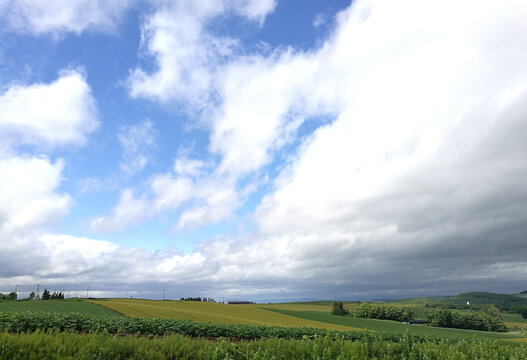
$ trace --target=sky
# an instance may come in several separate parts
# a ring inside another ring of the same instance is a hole
[[[38,286],[77,296],[128,296],[157,299],[197,296],[229,300],[272,301],[329,299],[358,300],[458,294],[467,291],[519,292],[527,288],[527,3],[522,0],[440,0],[194,0],[118,0],[110,2],[90,0],[0,0],[0,292],[19,290],[22,298]]]

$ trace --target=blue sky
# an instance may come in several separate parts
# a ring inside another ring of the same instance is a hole
[[[0,292],[17,284],[27,293],[38,284],[75,292],[89,285],[95,295],[120,297],[125,290],[143,297],[159,298],[159,289],[168,289],[168,297],[199,296],[267,300],[335,298],[350,299],[452,293],[471,290],[522,291],[520,280],[527,274],[525,232],[527,196],[521,181],[527,171],[523,137],[527,84],[525,6],[521,1],[509,0],[499,6],[490,1],[442,2],[407,0],[312,1],[250,0],[149,1],[121,0],[107,4],[91,1],[0,0],[0,97],[0,261]]]

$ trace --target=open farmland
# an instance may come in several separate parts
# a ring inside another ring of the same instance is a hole
[[[390,333],[402,335],[407,334],[429,336],[454,339],[468,339],[476,337],[483,338],[513,339],[522,336],[526,334],[521,335],[516,333],[501,333],[460,329],[442,328],[431,327],[423,325],[407,325],[394,321],[386,320],[366,319],[343,316],[334,316],[326,312],[300,311],[296,311],[275,309],[274,311],[284,314],[310,320],[330,323],[359,328],[376,331],[390,332]]]
[[[199,322],[208,322],[226,324],[236,324],[259,325],[291,327],[307,327],[337,330],[357,330],[350,326],[320,322],[279,313],[265,309],[256,304],[246,305],[235,305],[212,303],[208,303],[189,301],[164,301],[148,300],[126,299],[110,299],[102,301],[93,301],[93,303],[102,305],[110,309],[131,317],[162,318],[191,320]]]
[[[0,301],[0,312],[39,312],[62,313],[72,313],[76,312],[93,315],[115,315],[119,316],[122,315],[106,307],[101,306],[96,303],[93,303],[81,300],[49,300],[43,301],[39,300],[33,301],[26,300],[28,301]]]
[[[349,330],[360,329],[373,331],[388,332],[399,335],[410,334],[455,339],[467,339],[475,337],[486,338],[511,339],[525,337],[525,333],[499,333],[469,330],[407,325],[394,321],[367,319],[330,315],[331,307],[325,303],[318,304],[308,303],[290,303],[268,304],[234,305],[208,303],[188,301],[166,301],[123,299],[110,299],[95,302],[128,316],[137,317],[183,319],[188,320],[226,324],[271,325],[269,326],[300,327],[309,327],[336,330]],[[351,311],[356,307],[356,303],[349,303],[345,306]]]

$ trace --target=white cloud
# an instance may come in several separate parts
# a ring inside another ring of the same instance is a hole
[[[130,224],[134,224],[142,220],[144,221],[150,217],[151,209],[146,201],[142,199],[136,199],[130,189],[126,189],[122,191],[119,201],[114,210],[113,216],[109,218],[99,217],[90,220],[90,225],[93,230],[104,231],[114,231],[121,230]]]
[[[295,131],[307,117],[326,116],[333,118],[305,138],[274,183],[274,189],[263,200],[254,218],[260,226],[255,232],[239,239],[203,242],[192,255],[157,254],[163,261],[161,279],[170,280],[175,271],[184,278],[196,270],[195,282],[228,293],[258,293],[253,289],[276,289],[277,280],[290,292],[282,296],[317,297],[320,293],[343,297],[376,296],[378,291],[412,295],[420,290],[452,292],[482,288],[512,292],[527,271],[525,240],[527,217],[527,193],[522,182],[527,174],[526,148],[527,72],[523,62],[527,55],[526,25],[527,7],[522,1],[509,1],[506,6],[491,1],[435,2],[407,1],[359,1],[338,16],[336,32],[319,50],[309,53],[278,51],[268,58],[257,56],[238,57],[223,65],[218,86],[220,101],[210,121],[210,152],[221,155],[218,167],[204,165],[206,160],[177,158],[174,171],[151,178],[149,190],[135,198],[128,192],[107,221],[139,222],[142,216],[184,208],[176,226],[183,227],[225,219],[244,199],[239,183],[274,159],[282,146],[296,136]],[[136,277],[147,278],[148,270]],[[121,209],[133,209],[119,216]]]
[[[20,85],[11,85],[0,97],[0,138],[5,147],[14,146],[21,144],[40,145],[47,147],[67,145],[80,145],[86,143],[86,136],[98,127],[97,112],[94,98],[83,74],[77,71],[62,71],[59,78],[50,84],[39,83],[26,86]]]
[[[57,221],[60,217],[68,211],[71,201],[68,195],[54,192],[60,183],[63,164],[60,160],[53,164],[46,158],[27,157],[29,158],[11,157],[9,158],[0,158],[0,202],[0,216],[2,232],[9,233],[31,229],[44,224]]]
[[[177,230],[215,223],[229,218],[234,210],[239,204],[239,197],[245,194],[236,193],[233,183],[228,179],[221,179],[210,177],[195,179],[184,175],[191,175],[187,173],[183,175],[173,174],[159,174],[150,179],[148,190],[135,197],[130,189],[125,189],[121,194],[118,204],[114,207],[111,216],[102,216],[91,219],[89,224],[94,231],[118,231],[147,220],[160,213],[167,212],[174,212],[179,209],[183,209],[175,228]]]
[[[237,40],[227,36],[219,36],[206,29],[208,23],[216,17],[232,11],[243,17],[262,23],[266,15],[274,9],[275,2],[271,0],[228,1],[201,0],[192,2],[184,1],[175,1],[157,11],[147,19],[142,29],[142,49],[147,56],[154,58],[157,68],[152,74],[139,67],[129,75],[129,90],[132,97],[144,97],[166,102],[176,100],[200,109],[206,107],[212,99],[214,92],[214,79],[219,66],[237,49]]]
[[[152,121],[146,120],[137,124],[123,127],[117,136],[123,150],[123,159],[119,167],[125,172],[130,175],[134,174],[141,171],[147,163],[150,149],[155,146],[155,141],[156,133]]]
[[[5,20],[10,29],[17,32],[39,34],[51,33],[56,34],[64,32],[73,32],[78,34],[86,30],[101,31],[112,31],[118,23],[124,12],[132,2],[128,0],[105,1],[77,0],[62,1],[58,0],[0,0],[0,14]]]
[[[61,174],[64,165],[60,160],[52,163],[45,157],[0,157],[0,211],[0,261],[2,265],[2,277],[17,276],[23,274],[30,274],[41,266],[46,266],[46,263],[40,263],[41,258],[40,247],[33,240],[44,226],[56,223],[68,212],[73,200],[66,194],[57,191],[62,179]]]

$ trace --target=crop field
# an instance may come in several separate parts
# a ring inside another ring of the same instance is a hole
[[[422,335],[446,338],[464,339],[468,339],[476,337],[485,338],[513,339],[525,335],[521,335],[513,333],[500,333],[470,330],[456,329],[438,328],[419,325],[406,325],[398,322],[385,320],[365,319],[341,316],[334,316],[325,312],[301,311],[296,311],[275,309],[274,311],[284,314],[314,321],[331,323],[358,328],[376,331],[383,331],[401,335],[407,333],[415,335]]]
[[[206,359],[219,360],[227,359],[238,360],[249,359],[256,360],[279,359],[287,360],[294,359],[318,360],[349,359],[359,360],[372,359],[458,359],[469,360],[484,359],[488,360],[501,359],[525,359],[527,355],[527,345],[520,343],[498,341],[462,340],[457,343],[426,341],[414,341],[410,338],[406,338],[399,342],[368,340],[349,341],[322,337],[298,340],[286,340],[274,338],[257,341],[241,341],[237,343],[222,340],[216,341],[209,341],[202,339],[193,339],[177,335],[159,338],[155,337],[150,338],[101,334],[44,333],[40,332],[12,334],[0,332],[0,360],[27,359],[75,359],[79,360],[90,359],[107,360],[122,359]]]
[[[106,307],[101,306],[95,303],[92,303],[80,300],[48,300],[44,301],[40,300],[29,301],[28,299],[23,301],[0,301],[0,312],[24,312],[28,311],[33,312],[69,313],[76,312],[94,315],[121,315]]]
[[[163,301],[128,299],[111,299],[102,301],[91,301],[95,304],[99,304],[129,317],[161,318],[193,320],[199,322],[208,322],[224,324],[236,324],[259,325],[291,327],[307,327],[336,330],[358,330],[351,326],[314,321],[272,311],[262,308],[258,305],[254,304],[248,305],[234,305],[214,303],[208,303],[189,301]]]
[[[251,359],[395,359],[527,359],[527,339],[525,331],[498,333],[408,325],[393,321],[366,319],[330,315],[331,307],[328,303],[299,303],[234,305],[184,301],[161,301],[130,299],[111,299],[107,300],[73,301],[34,301],[2,302],[0,310],[0,359],[43,359],[47,358],[68,359],[230,359],[234,360]],[[518,319],[514,314],[507,314],[509,321]],[[114,316],[101,316],[101,309]],[[357,306],[348,302],[347,307]]]
[[[331,312],[333,302],[309,302],[303,303],[297,302],[299,303],[278,303],[264,304],[260,304],[254,305],[260,308],[273,310],[272,309],[288,310],[295,311],[308,311]],[[344,308],[350,312],[356,309],[359,303],[344,303]]]

